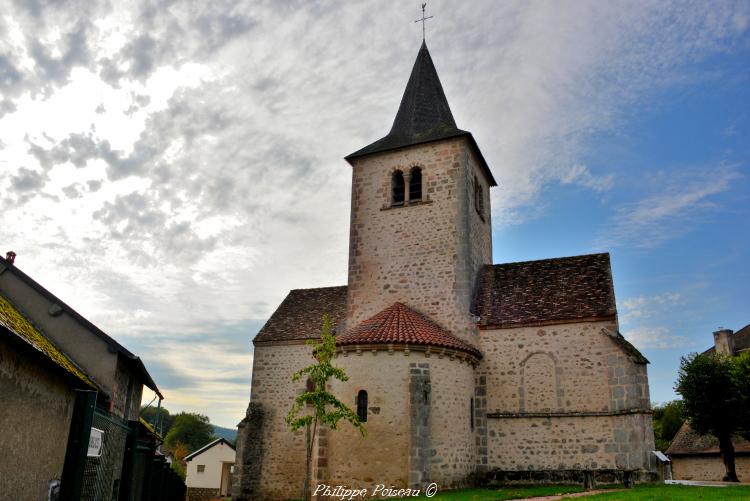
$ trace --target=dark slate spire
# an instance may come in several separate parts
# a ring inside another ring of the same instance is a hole
[[[457,127],[431,57],[424,40],[415,62],[392,127],[388,135],[353,153],[346,157],[348,161],[367,155],[438,140],[466,135],[474,147],[489,178],[491,186],[495,187],[496,183],[470,133]]]

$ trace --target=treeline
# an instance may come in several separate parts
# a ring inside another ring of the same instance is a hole
[[[157,432],[165,439],[162,448],[164,453],[172,457],[172,467],[184,480],[186,471],[185,457],[218,438],[216,435],[208,417],[202,414],[181,412],[173,415],[165,408],[158,409],[154,407],[142,407],[140,413],[142,418],[154,427]]]

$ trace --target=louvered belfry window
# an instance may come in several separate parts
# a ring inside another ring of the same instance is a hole
[[[392,178],[392,206],[400,206],[404,204],[405,196],[405,185],[404,176],[402,171],[398,170],[393,173]]]
[[[422,169],[419,167],[415,167],[410,171],[409,190],[409,202],[422,200]]]

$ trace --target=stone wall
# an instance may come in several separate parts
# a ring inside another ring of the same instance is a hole
[[[263,421],[261,439],[263,445],[260,478],[261,499],[293,499],[301,497],[306,462],[305,451],[305,432],[302,430],[292,433],[284,420],[296,397],[305,391],[305,381],[294,383],[291,379],[293,373],[306,366],[314,363],[309,346],[300,343],[270,346],[264,345],[255,347],[253,363],[253,373],[251,393],[251,404],[257,404],[263,411]]]
[[[458,336],[476,343],[476,335],[469,313],[478,267],[491,261],[491,230],[489,224],[489,189],[465,137],[435,142],[355,160],[353,168],[347,313],[346,326],[352,327],[399,301],[426,315]],[[391,178],[394,171],[401,170],[406,173],[414,166],[422,167],[423,185],[422,202],[401,207],[391,207]],[[473,185],[475,175],[482,186],[486,208],[483,221],[473,206]]]
[[[615,322],[581,322],[548,326],[485,330],[480,332],[481,348],[485,356],[477,371],[478,383],[478,402],[486,414],[486,429],[479,429],[480,441],[486,432],[487,448],[485,462],[483,449],[477,459],[480,471],[503,470],[652,469],[654,465],[649,453],[653,446],[646,366],[634,359],[612,335],[616,330]]]
[[[725,470],[721,457],[717,455],[696,455],[692,456],[677,456],[671,457],[672,461],[672,469],[673,479],[678,480],[721,481],[725,474]],[[735,461],[735,467],[740,482],[745,483],[750,483],[750,456],[736,456]]]
[[[187,489],[187,501],[211,501],[219,498],[219,489],[191,487]]]
[[[68,385],[53,366],[40,362],[40,355],[20,349],[18,345],[9,343],[5,336],[0,336],[0,393],[2,402],[0,406],[0,422],[2,426],[0,438],[0,496],[4,499],[46,499],[49,480],[61,478],[75,397]]]

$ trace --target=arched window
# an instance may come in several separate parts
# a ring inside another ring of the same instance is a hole
[[[422,200],[422,175],[421,168],[417,167],[413,167],[410,173],[409,188],[409,202]]]
[[[366,422],[367,420],[368,400],[368,396],[366,390],[359,390],[357,397],[357,413],[358,417],[361,422]]]
[[[398,170],[393,173],[392,178],[392,206],[400,206],[404,204],[405,190],[405,183],[404,179],[403,172]]]
[[[484,211],[483,192],[482,187],[479,181],[475,175],[474,182],[474,190],[475,208],[478,214],[483,218]]]

